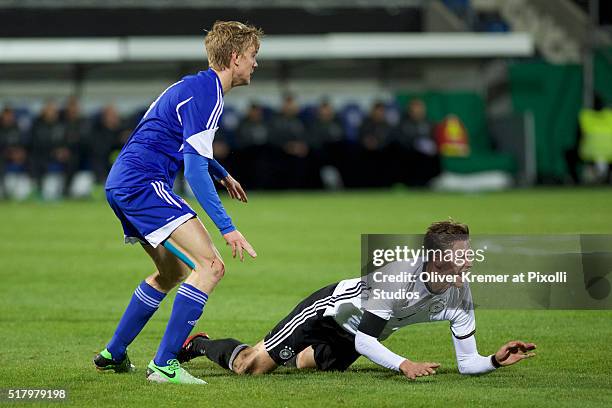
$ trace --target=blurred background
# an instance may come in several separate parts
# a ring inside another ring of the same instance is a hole
[[[612,2],[595,0],[285,0],[233,1],[231,9],[221,2],[209,0],[0,0],[0,197],[7,200],[89,198],[101,190],[112,162],[151,102],[169,85],[182,76],[208,68],[202,39],[215,20],[238,20],[260,26],[266,32],[251,85],[229,92],[214,146],[215,156],[248,190],[332,190],[405,186],[448,191],[499,190],[537,185],[611,185],[612,135]],[[189,195],[188,186],[180,179],[174,188]]]

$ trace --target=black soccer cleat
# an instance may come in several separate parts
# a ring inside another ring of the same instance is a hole
[[[205,349],[205,341],[211,339],[205,332],[201,332],[193,335],[187,338],[177,356],[178,363],[184,363],[189,361],[197,357],[203,356],[206,354]]]
[[[98,371],[105,371],[112,370],[118,373],[126,373],[135,371],[135,366],[131,362],[126,352],[125,356],[122,360],[118,361],[112,358],[112,356],[106,348],[103,351],[96,355],[93,361],[95,366]]]

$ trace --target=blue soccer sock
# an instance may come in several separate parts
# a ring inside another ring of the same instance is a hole
[[[173,306],[171,316],[159,348],[155,357],[154,362],[157,366],[164,366],[168,365],[168,360],[176,359],[177,355],[188,336],[202,314],[208,295],[191,285],[184,283],[179,287]]]
[[[136,289],[128,306],[125,311],[111,340],[107,346],[107,349],[115,360],[122,360],[125,355],[127,347],[141,331],[148,321],[158,308],[161,301],[165,298],[166,294],[157,290],[144,281],[136,288]]]

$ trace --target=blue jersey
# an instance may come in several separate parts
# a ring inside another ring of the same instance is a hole
[[[106,189],[122,187],[132,187],[150,184],[151,180],[162,180],[172,187],[177,171],[181,168],[184,153],[192,153],[213,159],[212,144],[223,109],[223,90],[219,78],[211,68],[194,75],[190,75],[171,85],[152,103],[118,157],[107,178]]]
[[[199,202],[222,234],[236,230],[220,201],[210,175],[220,180],[229,175],[222,166],[213,159],[212,144],[223,109],[223,91],[221,81],[212,69],[185,77],[167,88],[150,106],[119,155],[108,176],[106,186],[108,201],[123,225],[126,241],[132,242],[136,240],[145,241],[155,247],[165,240],[179,225],[196,215],[186,202],[171,191],[178,171],[185,162],[185,176]]]

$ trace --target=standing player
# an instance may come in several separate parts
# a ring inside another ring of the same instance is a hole
[[[349,279],[323,288],[306,298],[261,341],[252,348],[234,339],[211,340],[203,333],[196,334],[187,341],[179,354],[179,361],[187,361],[195,357],[204,355],[217,364],[239,374],[263,374],[273,371],[277,366],[293,363],[299,368],[316,368],[322,370],[345,370],[361,355],[382,366],[400,372],[410,379],[435,374],[439,364],[428,362],[414,362],[389,350],[380,342],[402,327],[416,323],[449,320],[459,371],[463,374],[479,374],[489,372],[501,366],[507,366],[534,355],[535,345],[514,340],[502,346],[494,355],[482,356],[477,351],[475,336],[475,319],[469,285],[461,280],[461,275],[472,266],[470,259],[464,256],[469,246],[469,231],[467,225],[446,221],[431,224],[425,236],[424,244],[425,250],[440,251],[451,250],[455,258],[446,260],[439,256],[428,262],[419,259],[412,267],[411,261],[402,265],[398,262],[388,264],[365,279]],[[413,294],[394,300],[389,294],[399,293]],[[431,277],[452,275],[451,283]]]
[[[205,44],[210,68],[195,75],[186,76],[166,89],[150,106],[110,171],[106,185],[107,199],[123,227],[126,242],[140,242],[158,269],[138,286],[112,338],[106,348],[93,360],[97,369],[124,372],[134,369],[127,355],[127,347],[140,332],[169,291],[183,281],[178,290],[168,324],[155,358],[148,364],[147,379],[154,382],[189,383],[206,383],[192,376],[180,366],[176,358],[178,351],[202,313],[208,297],[224,274],[224,264],[207,231],[189,205],[171,190],[177,173],[184,161],[185,176],[198,201],[231,247],[233,258],[238,253],[242,262],[244,250],[252,257],[256,257],[256,252],[234,225],[220,202],[210,175],[227,188],[231,197],[246,203],[247,197],[240,185],[213,157],[212,144],[223,109],[223,96],[234,87],[249,84],[254,70],[257,66],[256,57],[263,33],[260,29],[237,22],[217,21],[205,37]]]

